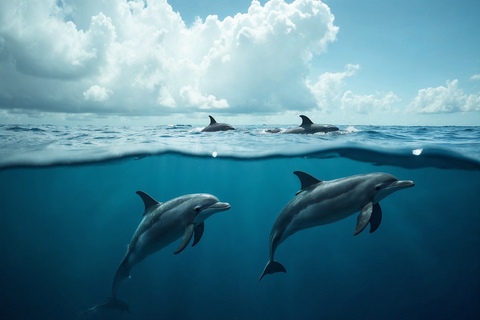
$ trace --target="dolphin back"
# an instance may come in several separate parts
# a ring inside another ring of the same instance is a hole
[[[282,133],[299,134],[311,134],[321,132],[326,133],[334,131],[338,131],[340,129],[337,127],[332,125],[320,124],[314,124],[308,117],[304,115],[300,115],[302,122],[300,126],[295,128],[289,129]]]
[[[213,117],[209,115],[210,120],[210,124],[206,127],[201,130],[201,132],[212,132],[221,131],[236,130],[231,125],[224,123],[217,123],[217,122]]]

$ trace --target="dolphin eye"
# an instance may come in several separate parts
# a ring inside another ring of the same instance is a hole
[[[381,189],[381,185],[380,184],[375,186],[375,190],[378,191]]]
[[[197,213],[201,211],[201,207],[200,206],[196,206],[194,209],[196,213],[197,211]]]

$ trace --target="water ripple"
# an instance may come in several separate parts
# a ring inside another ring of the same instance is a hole
[[[234,131],[210,133],[203,133],[200,128],[184,125],[133,127],[55,126],[24,126],[0,125],[0,168],[7,168],[19,166],[38,166],[87,163],[136,156],[159,155],[169,153],[176,153],[189,156],[211,157],[212,152],[216,152],[218,158],[232,158],[244,160],[277,157],[342,157],[378,165],[392,165],[408,168],[433,167],[446,169],[451,168],[470,170],[479,170],[480,154],[480,127],[418,127],[348,126],[335,133],[307,135],[292,135],[280,134],[289,126],[243,126]],[[413,150],[424,150],[416,155]]]

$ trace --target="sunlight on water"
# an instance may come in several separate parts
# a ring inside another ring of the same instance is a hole
[[[415,149],[412,151],[412,155],[413,154],[417,156],[421,155],[421,154],[423,150],[424,149]]]

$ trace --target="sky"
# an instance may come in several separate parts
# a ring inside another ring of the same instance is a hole
[[[209,124],[208,115],[233,125],[262,124],[300,124],[299,114],[309,115],[313,122],[340,125],[480,125],[480,2],[475,0],[388,0],[298,0],[294,1],[204,0],[138,0],[134,1],[118,0],[12,0],[0,2],[0,124],[130,124],[134,125],[171,124]]]

